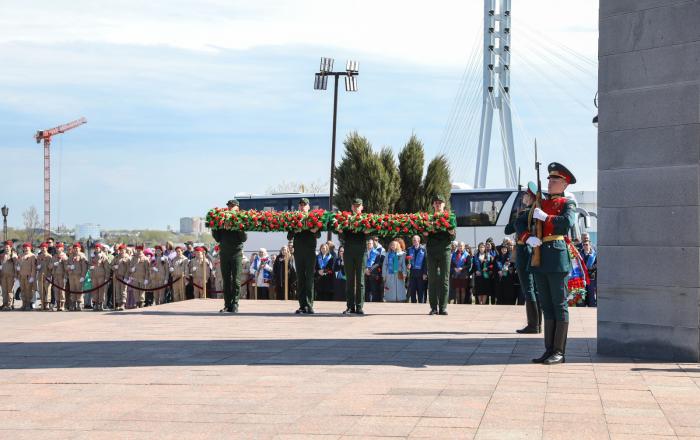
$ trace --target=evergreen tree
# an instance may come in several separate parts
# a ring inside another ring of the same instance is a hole
[[[381,179],[378,186],[379,193],[378,194],[377,205],[381,212],[387,212],[391,213],[395,212],[395,207],[400,195],[400,178],[398,169],[391,148],[386,145],[379,153],[378,157],[384,172],[379,173]]]
[[[345,152],[336,170],[336,193],[334,199],[334,203],[340,210],[349,211],[353,199],[358,197],[363,199],[366,213],[378,210],[380,197],[376,186],[383,180],[384,169],[378,157],[372,150],[371,145],[367,139],[356,132],[351,132],[344,141]]]
[[[448,162],[444,155],[439,155],[432,160],[428,166],[425,178],[422,187],[422,210],[429,209],[433,198],[437,195],[443,195],[446,199],[447,205],[449,208],[449,199],[451,192],[451,187],[450,172]]]
[[[420,211],[426,208],[421,204],[421,198],[416,196],[422,193],[421,186],[424,168],[424,148],[422,142],[413,134],[399,154],[398,159],[399,159],[400,195],[396,205],[395,211],[401,213],[411,213]]]

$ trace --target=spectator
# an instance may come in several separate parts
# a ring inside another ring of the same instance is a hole
[[[589,277],[589,283],[586,287],[587,296],[586,297],[586,305],[590,307],[597,307],[597,252],[589,240],[582,242],[583,252],[581,252],[581,256],[586,266]]]
[[[378,301],[381,297],[381,252],[375,248],[375,242],[372,238],[367,241],[367,255],[365,271],[365,279],[366,301]]]
[[[452,254],[450,269],[451,279],[451,284],[455,292],[455,303],[460,304],[464,304],[466,300],[466,294],[468,286],[469,276],[471,272],[473,263],[471,257],[466,250],[465,242],[458,242],[456,249]]]
[[[330,252],[327,242],[320,245],[318,256],[316,256],[315,273],[315,279],[314,284],[316,291],[316,297],[318,300],[327,301],[332,300],[334,291],[334,276],[333,271],[334,259]]]
[[[473,265],[475,276],[475,282],[474,293],[477,298],[478,304],[486,304],[491,293],[491,286],[490,267],[492,263],[492,257],[486,250],[486,246],[484,242],[478,244],[477,253],[473,259]]]
[[[326,243],[328,247],[330,255],[331,255],[334,260],[337,256],[335,245],[332,240],[328,240]]]
[[[344,258],[344,246],[341,245],[338,249],[338,254],[334,261],[333,269],[334,275],[334,301],[342,301],[346,300],[346,288],[347,278],[345,273]]]
[[[253,282],[257,290],[257,299],[269,299],[269,286],[272,279],[272,267],[270,259],[265,248],[259,248],[259,254],[254,257],[251,261],[249,272],[253,277]]]
[[[241,276],[242,287],[245,286],[245,298],[248,299],[252,298],[252,295],[250,294],[252,277],[250,274],[250,262],[251,260],[246,257],[244,251],[241,251],[242,255]],[[242,295],[244,294],[242,289],[241,294]]]
[[[512,256],[508,247],[508,243],[504,242],[499,248],[499,253],[494,260],[494,265],[496,300],[496,304],[514,305],[516,299],[513,285],[514,277],[514,268],[511,260]]]
[[[292,287],[295,283],[296,275],[294,265],[287,246],[283,246],[274,261],[273,270],[274,283],[276,287],[277,299],[284,299],[285,287],[285,260],[289,260],[287,271],[287,280],[289,287],[287,293],[287,298],[292,298]]]
[[[406,302],[406,294],[405,281],[407,274],[405,262],[405,253],[401,250],[400,245],[397,240],[392,240],[389,245],[389,249],[384,258],[382,270],[384,286],[384,301],[397,302]]]
[[[425,259],[426,251],[424,247],[420,245],[421,241],[420,236],[416,235],[412,237],[412,246],[408,249],[406,257],[407,262],[406,264],[409,275],[408,290],[408,294],[412,303],[426,303],[426,293],[427,267]]]

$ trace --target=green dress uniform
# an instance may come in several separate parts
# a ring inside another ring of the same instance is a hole
[[[455,236],[455,232],[440,231],[431,233],[427,236],[426,251],[426,259],[428,275],[428,287],[429,301],[431,309],[431,314],[447,315],[446,309],[449,298],[449,282],[451,255],[451,244]],[[434,199],[444,202],[445,200],[441,195]]]
[[[540,264],[536,267],[530,266],[540,297],[544,316],[545,352],[540,358],[532,360],[537,363],[552,364],[564,362],[564,358],[568,328],[568,276],[572,268],[566,236],[575,223],[576,215],[576,206],[574,201],[567,198],[562,194],[550,194],[542,203],[541,210],[546,213],[546,220],[541,220],[543,224],[543,231],[540,249]],[[553,163],[548,166],[550,178],[554,176],[565,178],[568,183],[575,183],[575,177],[562,164]]]
[[[238,311],[240,295],[242,264],[242,256],[243,244],[247,239],[247,234],[243,231],[219,230],[212,230],[212,237],[219,243],[220,268],[223,279],[224,308],[221,310],[234,313]],[[239,206],[238,200],[231,200],[226,203],[229,208],[233,206]]]
[[[538,293],[536,289],[533,275],[530,271],[529,267],[532,250],[524,241],[529,233],[529,209],[524,209],[518,213],[516,217],[505,227],[505,234],[516,234],[515,259],[515,264],[521,289],[526,299],[525,307],[526,305],[527,326],[523,329],[515,330],[519,333],[540,333],[542,322],[542,310]],[[537,187],[533,182],[529,182],[527,191],[534,200]]]
[[[297,278],[297,290],[299,305],[300,306],[296,313],[306,313],[313,314],[314,290],[314,276],[316,253],[315,254],[317,239],[322,235],[318,231],[314,233],[309,230],[296,232],[290,231],[287,236],[287,240],[293,240],[294,252],[294,256]],[[302,198],[299,203],[304,203],[308,205],[308,199]]]
[[[345,248],[344,263],[346,278],[346,299],[347,313],[352,313],[363,314],[364,296],[364,272],[367,255],[367,234],[363,233],[348,232],[344,232],[338,235]],[[354,199],[353,204],[362,205],[362,199]]]

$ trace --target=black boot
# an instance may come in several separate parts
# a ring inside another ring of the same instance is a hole
[[[538,328],[537,306],[536,302],[532,301],[527,301],[525,305],[526,310],[527,322],[528,322],[527,326],[522,329],[515,330],[517,333],[524,334],[534,334],[539,333]]]
[[[542,364],[549,365],[564,363],[565,361],[565,352],[569,322],[557,321],[556,326],[554,342],[554,348],[551,356],[544,360]]]
[[[543,355],[538,358],[532,360],[533,363],[542,363],[552,355],[554,345],[555,331],[555,320],[544,320],[544,333],[545,351]]]
[[[543,311],[540,303],[536,302],[535,304],[537,309],[538,323],[538,333],[541,333],[543,328]]]

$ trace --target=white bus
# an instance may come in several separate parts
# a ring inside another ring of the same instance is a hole
[[[504,228],[522,206],[522,193],[515,189],[453,189],[450,198],[450,206],[456,217],[457,225],[457,240],[465,242],[473,247],[490,237],[499,245],[505,236]],[[242,210],[254,209],[262,211],[296,210],[299,198],[308,197],[312,209],[329,209],[329,194],[286,193],[260,196],[254,195],[236,195]],[[269,253],[278,253],[279,249],[287,243],[286,233],[248,232],[248,239],[245,245],[245,253],[257,252],[260,247],[266,248]],[[572,232],[573,237],[580,237],[581,230],[588,224],[588,220],[580,218],[586,214],[579,211],[579,219]],[[338,245],[338,237],[334,234],[332,240]],[[326,232],[323,232],[322,239],[326,239]],[[573,198],[572,194],[567,193],[568,197]]]

